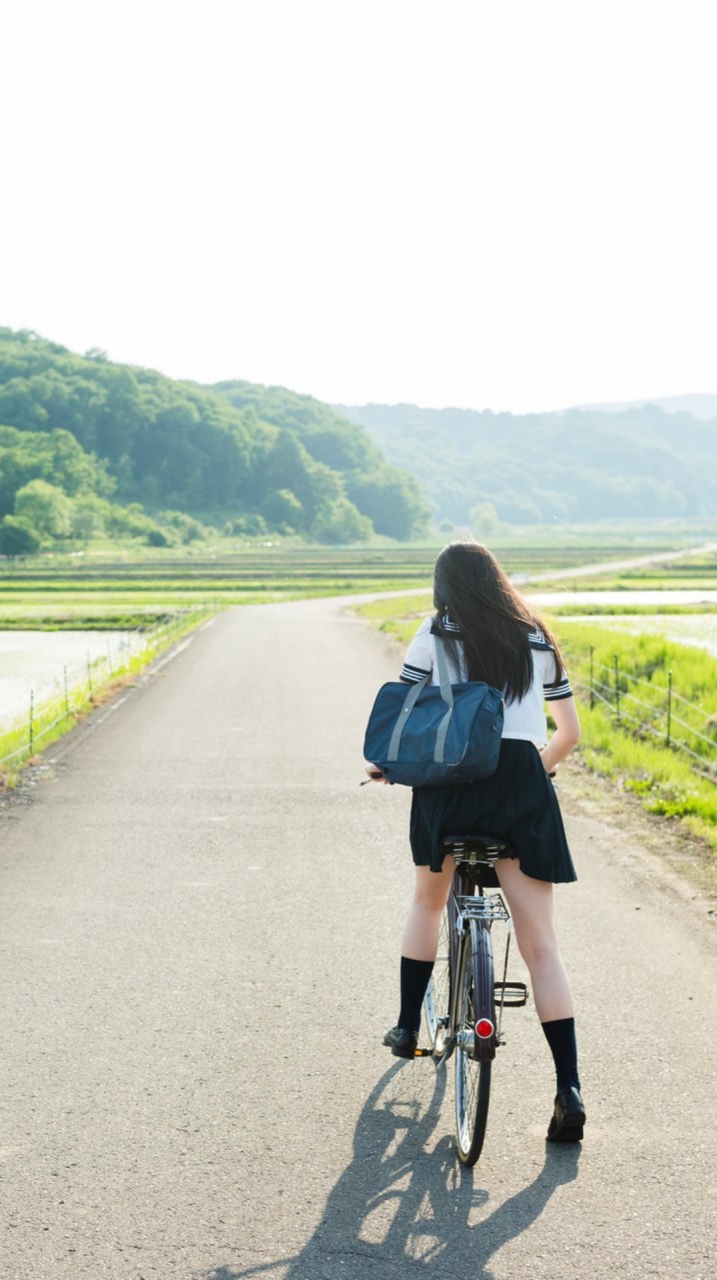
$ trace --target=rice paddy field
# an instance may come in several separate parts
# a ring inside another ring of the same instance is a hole
[[[674,559],[656,560],[652,565],[641,565],[615,572],[609,569],[579,579],[579,589],[583,591],[624,593],[638,591],[689,591],[693,592],[714,591],[717,586],[717,545],[712,545],[697,554],[681,555]],[[574,584],[561,574],[553,583],[557,587],[576,590],[578,585],[577,578]],[[551,582],[547,580],[540,585],[545,590],[550,590]]]
[[[78,555],[43,559],[21,565],[0,561],[0,630],[15,628],[123,629],[148,624],[173,611],[205,604],[214,607],[324,595],[416,589],[428,590],[438,545],[365,549],[327,549],[274,545],[248,548],[232,554],[145,554],[114,556]],[[619,557],[636,554],[634,544],[543,546],[527,543],[507,546],[499,552],[502,563],[509,573],[527,577],[556,570],[565,572],[609,555]]]
[[[653,536],[636,545],[634,540],[568,538],[557,547],[551,539],[510,539],[496,551],[503,566],[525,592],[550,601],[550,614],[565,646],[583,710],[584,738],[580,749],[587,764],[639,796],[651,811],[679,818],[717,850],[717,697],[717,549],[711,547],[673,559],[676,546]],[[61,631],[80,654],[93,655],[122,642],[120,633],[159,638],[133,654],[132,671],[201,620],[228,606],[327,595],[409,592],[400,599],[384,598],[362,608],[368,619],[404,644],[431,605],[430,584],[437,545],[335,549],[272,545],[246,547],[226,555],[211,551],[80,554],[41,558],[22,564],[0,561],[0,676],[8,674],[15,699],[46,687],[57,701],[61,665],[50,634]],[[27,730],[9,703],[0,707],[0,761]],[[669,671],[674,693],[674,718],[682,718],[688,729],[664,726]],[[609,569],[605,563],[650,555],[652,563]],[[117,677],[112,661],[105,663],[105,682]],[[82,701],[85,708],[98,696],[98,683]],[[601,669],[603,689],[595,682]],[[20,648],[10,638],[17,631]]]
[[[40,557],[22,564],[0,560],[0,782],[13,783],[25,760],[66,731],[119,681],[129,679],[186,631],[226,606],[315,596],[394,591],[428,587],[437,548],[433,546],[334,550],[273,544],[248,547],[230,554],[127,551]],[[512,552],[512,561],[525,571],[554,562],[531,546]],[[585,559],[585,550],[567,547],[558,558],[561,564],[576,564]]]

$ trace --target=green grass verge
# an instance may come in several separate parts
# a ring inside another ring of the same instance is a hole
[[[556,626],[579,701],[583,738],[579,751],[589,767],[616,781],[623,789],[638,795],[647,811],[679,820],[717,851],[717,699],[717,659],[695,647],[680,644],[658,635],[632,635],[582,622],[568,623],[557,619]],[[670,737],[673,745],[667,746],[668,686],[671,671],[673,695],[670,706]],[[590,684],[591,648],[594,683],[598,680],[608,688],[596,688],[591,708]],[[701,761],[677,748],[678,741],[700,757]],[[620,690],[619,706],[615,690]]]

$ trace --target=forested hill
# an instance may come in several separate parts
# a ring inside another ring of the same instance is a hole
[[[0,518],[18,515],[13,506],[18,488],[34,482],[53,483],[76,502],[101,494],[104,503],[141,504],[149,513],[182,512],[212,525],[254,534],[273,529],[333,542],[365,540],[375,532],[406,539],[424,530],[428,511],[416,480],[389,465],[365,431],[319,402],[290,392],[231,382],[214,388],[170,379],[154,371],[113,363],[99,350],[80,356],[31,332],[0,328],[0,428],[13,428],[0,439]],[[66,441],[73,436],[82,479],[71,494],[65,471],[54,468],[42,438],[48,434]]]
[[[492,503],[499,519],[512,523],[548,522],[553,520],[590,521],[603,518],[717,516],[717,419],[703,422],[686,413],[668,413],[653,404],[609,411],[575,409],[557,413],[521,415],[452,409],[436,410],[407,405],[370,405],[355,407],[334,406],[339,413],[365,426],[390,462],[413,473],[423,483],[437,519],[467,524],[475,507]]]

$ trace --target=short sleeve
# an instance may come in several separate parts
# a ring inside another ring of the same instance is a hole
[[[400,680],[406,683],[417,683],[432,672],[433,663],[431,637],[431,617],[423,621],[408,648],[400,675]]]
[[[549,683],[544,683],[543,688],[544,701],[548,702],[555,701],[568,698],[573,696],[573,692],[570,681],[564,668],[561,668],[560,679],[556,680],[554,679]]]
[[[554,649],[541,629],[536,626],[529,634],[529,643],[533,653],[535,666],[536,678],[542,680],[543,700],[549,702],[568,698],[573,696],[573,691],[565,669],[561,667],[559,678],[555,677],[557,666]]]

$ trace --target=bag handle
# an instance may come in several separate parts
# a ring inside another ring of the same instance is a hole
[[[444,763],[445,744],[454,706],[453,692],[441,636],[435,636],[436,656],[441,695],[448,708],[438,727],[434,755],[434,763]],[[412,686],[408,693],[392,733],[387,754],[387,763],[392,763],[398,760],[401,738],[408,718],[422,692],[429,685],[430,673]]]

